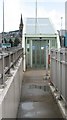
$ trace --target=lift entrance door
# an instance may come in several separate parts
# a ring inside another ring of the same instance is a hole
[[[48,41],[44,40],[33,40],[32,49],[32,64],[34,68],[44,68],[46,65],[46,46],[48,45]]]

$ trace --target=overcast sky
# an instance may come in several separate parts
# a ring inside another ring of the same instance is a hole
[[[5,30],[4,28],[5,33],[7,31],[15,30],[19,29],[20,17],[20,16],[22,12],[23,21],[25,26],[25,23],[26,17],[35,17],[36,0],[4,0],[4,7],[5,5],[4,10],[5,12],[4,13],[5,23],[4,21],[5,25]],[[62,26],[64,29],[65,19],[65,0],[37,0],[37,17],[43,17],[41,18],[49,17],[52,21],[56,29],[61,29],[61,17],[63,17],[62,22]],[[3,0],[0,0],[0,32],[2,32],[3,30]]]

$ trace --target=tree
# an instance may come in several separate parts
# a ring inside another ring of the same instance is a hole
[[[14,41],[14,46],[18,46],[19,42],[20,44],[19,38],[16,37]]]
[[[2,43],[5,42],[3,43],[7,43],[7,42],[6,38],[4,38],[4,42],[2,39]]]
[[[11,38],[10,37],[9,42],[11,45],[12,48],[13,46],[13,42]]]
[[[5,39],[4,37],[4,42],[7,43],[6,37]]]

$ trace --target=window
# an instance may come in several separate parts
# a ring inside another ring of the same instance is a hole
[[[27,44],[29,44],[29,40],[27,40]]]

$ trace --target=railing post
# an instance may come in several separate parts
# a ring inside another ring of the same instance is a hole
[[[10,70],[11,58],[11,54],[9,52],[9,67],[8,65],[9,69],[9,73],[7,74],[10,74]]]
[[[2,82],[3,86],[5,82],[5,77],[4,66],[4,52],[2,52]]]
[[[46,46],[46,76],[48,76],[48,46]]]
[[[12,76],[10,69],[13,67],[14,68],[15,63],[18,63],[19,58],[22,57],[22,49],[21,48],[19,49],[17,51],[17,49],[14,51],[12,51],[12,50],[6,53],[7,52],[2,51],[2,53],[0,55],[1,56],[0,59],[0,86],[1,84],[0,88],[1,88],[5,87],[7,78],[8,77]],[[13,56],[11,61],[11,54]],[[12,63],[11,64],[11,62],[12,62]]]

